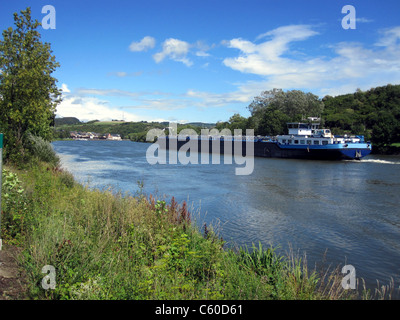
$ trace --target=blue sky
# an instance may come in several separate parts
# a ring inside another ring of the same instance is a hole
[[[63,101],[57,108],[57,116],[73,116],[85,121],[119,119],[130,121],[212,122],[227,121],[235,112],[249,117],[247,107],[255,97],[263,91],[278,88],[289,90],[295,89],[313,93],[321,97],[354,92],[358,88],[365,90],[390,83],[400,85],[400,4],[398,0],[373,1],[367,0],[347,1],[282,0],[229,0],[174,1],[170,0],[116,1],[65,1],[57,0],[35,1],[0,1],[0,30],[13,26],[13,13],[31,6],[33,17],[40,21],[47,15],[41,11],[44,5],[52,5],[56,11],[56,29],[40,29],[42,40],[51,43],[54,55],[61,65],[54,75],[63,91]],[[341,12],[344,5],[353,5],[356,11],[356,29],[342,29],[342,20],[347,15]]]

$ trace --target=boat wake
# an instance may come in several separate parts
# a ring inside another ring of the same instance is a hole
[[[363,159],[361,160],[347,160],[347,162],[362,163],[368,163],[385,164],[396,165],[400,165],[400,161],[392,161],[376,159]]]

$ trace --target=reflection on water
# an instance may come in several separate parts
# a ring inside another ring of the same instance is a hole
[[[235,165],[212,165],[181,165],[148,165],[145,156],[148,144],[130,142],[96,141],[59,141],[52,143],[62,159],[63,164],[80,181],[96,188],[113,187],[124,192],[136,193],[139,189],[138,182],[144,183],[144,193],[165,197],[168,201],[173,195],[179,202],[188,200],[196,214],[200,210],[199,225],[205,222],[218,225],[221,235],[230,244],[249,245],[260,242],[276,246],[283,252],[288,251],[290,246],[294,249],[306,252],[308,263],[320,262],[327,252],[326,261],[335,265],[352,264],[356,269],[357,277],[364,279],[368,285],[375,287],[377,278],[381,284],[389,283],[392,276],[397,286],[400,282],[400,214],[398,199],[400,192],[400,157],[371,156],[361,161],[346,161],[338,162],[256,158],[253,173],[248,176],[235,176]]]

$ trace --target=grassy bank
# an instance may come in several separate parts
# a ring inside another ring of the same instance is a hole
[[[273,248],[229,249],[224,247],[224,242],[209,228],[197,228],[184,203],[178,205],[173,199],[168,203],[139,195],[135,197],[113,193],[109,190],[91,190],[75,182],[71,174],[43,163],[37,163],[24,170],[7,167],[3,177],[3,199],[2,238],[8,243],[22,247],[21,263],[27,274],[29,286],[29,296],[34,299],[338,299],[349,298],[350,291],[344,291],[341,286],[342,275],[334,272],[321,274],[307,268],[304,258],[292,255],[285,257],[277,255]],[[56,271],[56,288],[47,290],[42,289],[42,268],[47,265],[53,265]]]

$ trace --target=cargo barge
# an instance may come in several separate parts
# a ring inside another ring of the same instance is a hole
[[[287,124],[288,128],[288,134],[271,137],[263,136],[202,135],[191,135],[163,136],[158,138],[159,144],[169,150],[184,150],[194,152],[202,152],[226,154],[240,154],[243,156],[251,156],[273,158],[311,159],[320,160],[359,160],[371,153],[372,149],[372,143],[364,141],[364,136],[347,135],[341,136],[337,136],[333,135],[330,129],[319,129],[320,123],[318,118],[309,118],[309,122],[292,122]]]

